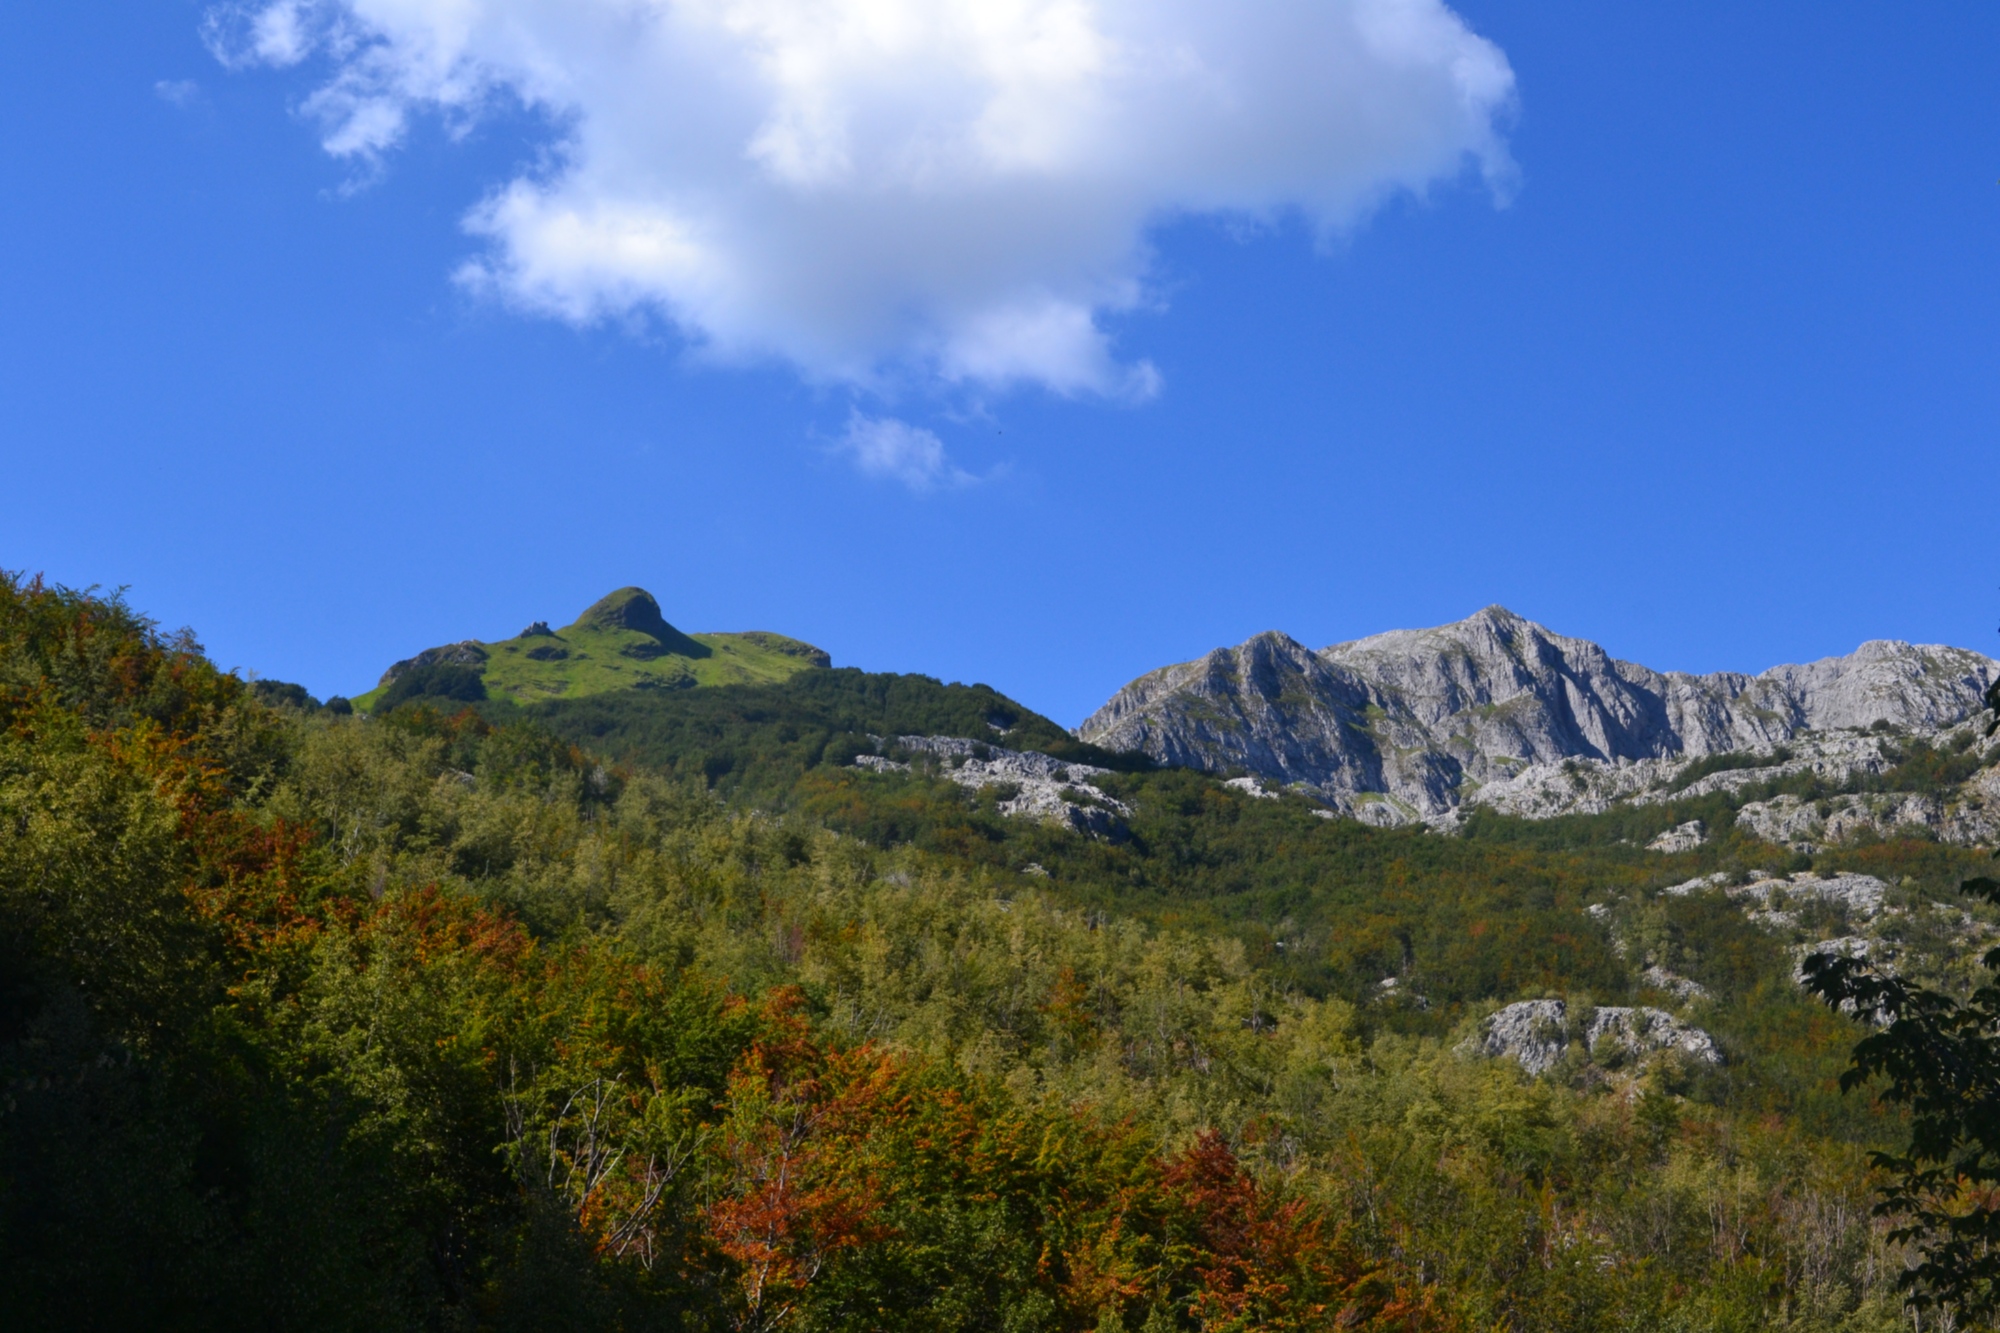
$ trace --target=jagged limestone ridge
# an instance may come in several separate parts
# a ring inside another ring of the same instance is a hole
[[[1274,631],[1192,661],[1152,672],[1124,688],[1077,729],[1079,737],[1107,748],[1139,750],[1162,762],[1218,771],[1236,768],[1307,788],[1329,804],[1373,822],[1446,819],[1482,786],[1507,783],[1537,765],[1586,760],[1612,765],[1703,756],[1776,745],[1804,733],[1886,722],[1902,730],[1929,731],[1955,724],[1979,708],[1983,691],[2000,666],[1982,655],[1956,648],[1873,640],[1847,656],[1773,668],[1761,674],[1661,672],[1613,658],[1595,643],[1559,635],[1496,605],[1458,623],[1427,630],[1397,631],[1313,651]]]

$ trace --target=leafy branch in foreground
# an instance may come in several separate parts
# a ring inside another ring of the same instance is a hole
[[[1989,979],[1964,999],[1916,985],[1874,967],[1866,958],[1819,952],[1806,958],[1803,969],[1807,987],[1831,1005],[1887,1025],[1858,1043],[1840,1082],[1844,1092],[1879,1078],[1887,1081],[1881,1099],[1909,1108],[1909,1143],[1902,1153],[1873,1153],[1873,1165],[1890,1176],[1874,1211],[1899,1223],[1888,1235],[1891,1243],[1913,1245],[1919,1260],[1897,1278],[1908,1304],[1919,1309],[1942,1309],[1981,1319],[2000,1311],[2000,983],[2000,947],[1980,959]],[[2000,903],[2000,881],[1983,877],[1965,881],[1963,891]]]

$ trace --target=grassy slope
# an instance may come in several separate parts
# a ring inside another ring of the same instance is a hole
[[[807,656],[772,646],[798,643],[775,635],[718,633],[688,636],[711,654],[702,658],[670,653],[652,655],[657,642],[641,631],[571,626],[552,636],[521,637],[490,645],[485,680],[490,693],[526,704],[559,698],[572,699],[626,689],[678,689],[693,686],[742,685],[780,682],[813,665]],[[557,660],[537,659],[529,654],[554,650],[568,655]]]
[[[617,614],[635,590],[620,590],[559,632],[524,634],[508,640],[479,644],[488,655],[481,671],[488,695],[526,705],[630,690],[678,690],[698,686],[773,684],[827,663],[825,653],[800,641],[768,632],[683,634],[662,622],[657,633],[617,623]],[[352,701],[362,710],[370,710],[388,688],[382,684]]]

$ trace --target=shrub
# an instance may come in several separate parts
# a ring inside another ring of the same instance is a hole
[[[468,703],[483,701],[487,696],[481,673],[473,668],[449,663],[412,668],[396,679],[378,702],[374,710],[378,714],[385,714],[404,704],[417,699],[446,700]]]

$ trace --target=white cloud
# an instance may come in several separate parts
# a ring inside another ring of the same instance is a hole
[[[1183,216],[1259,222],[1297,214],[1325,234],[1353,225],[1395,191],[1420,192],[1475,165],[1500,189],[1511,168],[1495,123],[1511,100],[1514,78],[1503,54],[1438,0],[254,0],[211,13],[209,42],[228,64],[293,65],[317,53],[331,71],[305,104],[331,153],[373,165],[425,111],[460,120],[512,98],[548,116],[560,139],[548,166],[501,185],[468,218],[487,246],[461,276],[521,306],[576,321],[655,312],[718,359],[784,358],[814,378],[863,382],[910,369],[984,387],[1029,382],[1061,392],[1145,396],[1157,382],[1150,366],[1119,363],[1103,320],[1147,299],[1148,229]]]
[[[283,66],[299,63],[317,45],[333,36],[331,28],[315,29],[314,18],[331,17],[332,6],[321,5],[314,0],[236,0],[209,9],[204,22],[204,35],[212,52],[227,66],[238,67],[256,64]]]
[[[200,98],[201,88],[194,80],[161,80],[154,83],[153,88],[156,96],[174,106],[185,107],[193,105]]]
[[[863,473],[898,481],[918,492],[970,484],[977,479],[957,467],[950,460],[939,437],[931,431],[894,418],[872,418],[853,412],[838,447]]]

